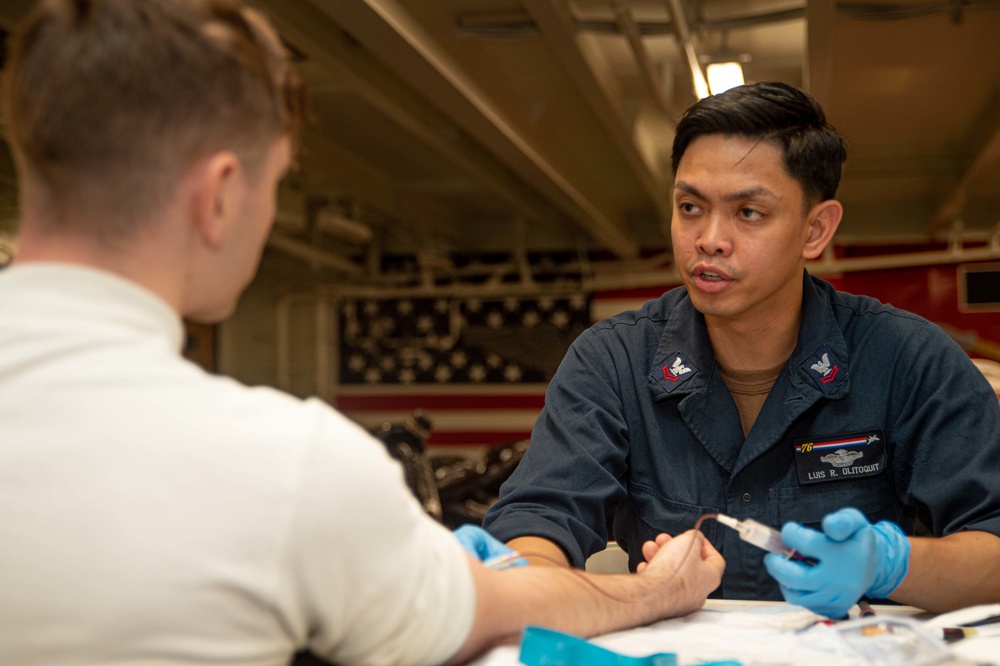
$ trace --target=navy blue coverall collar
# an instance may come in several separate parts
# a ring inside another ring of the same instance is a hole
[[[803,271],[803,309],[797,345],[775,384],[745,442],[732,442],[732,421],[713,412],[711,406],[720,404],[709,397],[725,395],[729,398],[727,404],[735,413],[736,407],[719,373],[703,315],[694,308],[686,294],[670,312],[647,378],[654,401],[680,399],[679,410],[682,417],[709,454],[724,468],[734,475],[780,440],[790,423],[821,399],[840,399],[849,393],[848,350],[828,299],[820,295],[823,290],[834,291],[831,286]]]

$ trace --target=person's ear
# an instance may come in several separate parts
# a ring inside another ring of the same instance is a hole
[[[216,250],[222,246],[236,225],[239,195],[240,197],[241,165],[239,158],[231,151],[222,151],[207,157],[199,172],[195,202],[195,224],[199,236],[208,247]]]
[[[807,232],[803,249],[803,257],[807,260],[813,260],[819,258],[832,239],[839,225],[843,215],[842,205],[836,200],[830,199],[817,204],[809,213],[807,219]]]

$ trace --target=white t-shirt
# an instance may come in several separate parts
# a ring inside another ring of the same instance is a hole
[[[476,596],[463,550],[448,530],[426,516],[403,482],[402,470],[371,435],[318,400],[302,401],[268,388],[248,388],[230,379],[208,374],[179,356],[184,332],[178,316],[153,293],[105,272],[61,264],[24,264],[0,271],[0,664],[197,664],[283,665],[303,646],[338,664],[437,663],[457,652],[471,629]]]

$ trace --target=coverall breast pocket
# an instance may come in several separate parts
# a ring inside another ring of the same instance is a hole
[[[838,482],[781,488],[772,488],[770,492],[775,515],[774,524],[781,525],[789,521],[794,521],[819,530],[821,519],[826,515],[842,508],[853,507],[863,512],[871,522],[892,518],[893,497],[891,484],[886,474],[850,482]]]
[[[662,532],[675,536],[688,530],[693,529],[699,517],[707,513],[717,513],[716,509],[669,499],[664,497],[652,489],[642,485],[633,483],[630,487],[630,498],[627,510],[616,513],[614,533],[619,542],[629,553],[629,565],[633,570],[638,563],[643,561],[641,550],[642,543],[648,540],[652,540]],[[711,542],[716,543],[717,524],[713,520],[705,523],[701,530]]]

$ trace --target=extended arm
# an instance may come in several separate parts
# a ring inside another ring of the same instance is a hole
[[[927,524],[938,537],[905,537],[899,528],[884,520],[872,526],[861,512],[848,508],[823,517],[822,533],[791,523],[781,528],[785,543],[820,562],[811,568],[769,554],[766,567],[778,581],[786,599],[833,617],[841,615],[863,595],[892,600],[937,612],[988,601],[1000,601],[1000,540],[997,536],[1000,477],[1000,410],[991,388],[956,345],[937,328],[927,325],[898,349],[887,407],[892,419],[891,432],[896,443],[893,454],[892,472],[897,491],[910,506],[922,506],[930,512]]]
[[[622,402],[610,338],[589,332],[581,335],[567,353],[546,392],[545,406],[533,428],[530,446],[510,478],[502,485],[498,501],[492,505],[483,520],[483,527],[502,541],[519,541],[515,548],[520,552],[544,552],[580,568],[590,554],[604,548],[608,541],[608,512],[627,497],[625,482],[628,476],[629,424]],[[550,542],[521,544],[520,539],[529,535]]]
[[[644,624],[663,618],[687,614],[702,607],[708,594],[719,585],[725,564],[721,556],[700,533],[688,532],[673,539],[659,551],[641,575],[593,575],[557,567],[523,567],[498,571],[488,569],[470,555],[469,562],[477,594],[475,622],[466,642],[450,663],[462,663],[494,645],[515,636],[527,625],[540,625],[583,636],[589,636]],[[585,577],[608,595],[602,593],[580,578]]]
[[[906,493],[910,502],[927,509],[926,526],[936,537],[909,537],[910,552],[909,573],[890,596],[893,600],[938,612],[985,601],[1000,602],[1000,505],[1000,406],[990,385],[962,351],[938,329],[928,326],[925,337],[916,338],[918,353],[904,355],[894,374],[891,406],[898,415],[892,429],[901,445],[897,446],[896,488]]]
[[[1000,537],[981,531],[965,531],[938,538],[928,537],[910,537],[911,553],[908,574],[890,597],[894,601],[936,612],[943,612],[961,607],[1000,600]]]
[[[771,554],[765,560],[768,570],[778,581],[786,600],[834,618],[843,616],[861,597],[886,598],[934,612],[942,612],[961,607],[1000,599],[1000,537],[981,531],[965,531],[942,537],[905,537],[898,527],[886,521],[872,525],[859,510],[848,508],[826,515],[820,532],[791,522],[781,528],[785,544],[817,562],[808,564]]]

